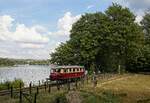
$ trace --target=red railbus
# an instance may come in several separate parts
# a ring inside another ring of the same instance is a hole
[[[50,73],[50,80],[54,81],[57,80],[63,80],[72,79],[84,77],[85,73],[85,69],[84,66],[55,66],[57,67],[52,67]]]

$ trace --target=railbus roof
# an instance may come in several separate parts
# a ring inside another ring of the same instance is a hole
[[[50,69],[61,69],[74,68],[84,68],[84,66],[76,66],[73,65],[69,66],[55,66]]]

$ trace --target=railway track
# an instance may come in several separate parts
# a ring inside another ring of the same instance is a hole
[[[58,82],[50,83],[46,83],[46,85],[44,84],[39,86],[32,86],[31,89],[36,89],[38,87],[38,89],[44,89],[46,87],[50,86],[51,87],[55,87],[69,83],[72,83],[76,81],[70,81],[68,82]],[[1,90],[0,92],[0,96],[9,95],[11,94],[11,89],[7,90]],[[30,87],[23,87],[25,88],[21,88],[21,91],[24,92],[28,92],[30,89]],[[20,88],[16,88],[14,89],[13,87],[13,93],[19,93],[20,91]]]
[[[61,81],[57,82],[56,81],[54,82],[50,81],[46,82],[43,84],[39,86],[40,85],[36,86],[26,87],[21,88],[21,91],[24,92],[28,92],[31,90],[29,89],[36,90],[37,88],[40,89],[44,89],[45,87],[45,83],[46,85],[46,89],[48,86],[52,87],[56,87],[62,85],[64,85],[68,83],[71,84],[69,83],[73,83],[77,82],[74,80],[72,81],[67,81],[59,82]],[[0,96],[9,95],[11,94],[11,89],[7,90],[1,90],[0,92]],[[13,93],[19,93],[20,92],[20,88],[13,88]],[[103,77],[104,78],[106,76],[107,78],[107,75],[101,75],[99,75],[101,76],[97,78],[102,78]],[[84,79],[79,79],[76,81],[81,81]],[[108,77],[111,78],[111,77],[112,76]]]

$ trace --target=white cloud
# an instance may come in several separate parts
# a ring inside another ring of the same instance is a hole
[[[128,2],[129,6],[135,9],[144,9],[150,7],[150,0],[126,0],[124,1]]]
[[[73,16],[70,12],[66,12],[63,17],[59,19],[57,24],[58,28],[58,31],[51,34],[60,35],[69,35],[70,33],[71,27],[72,29],[72,24],[76,22],[81,16],[82,15]]]
[[[139,23],[142,19],[144,15],[144,11],[148,9],[149,7],[150,9],[150,0],[112,0],[112,1],[120,4],[126,7],[128,7],[137,15],[136,19],[136,23],[137,21]]]
[[[38,42],[45,43],[49,41],[48,37],[44,36],[42,32],[44,31],[42,30],[44,30],[42,26],[38,26],[38,25],[31,27],[31,28],[24,25],[25,24],[20,24],[18,23],[16,27],[17,28],[15,28],[15,24],[13,23],[14,19],[11,16],[7,15],[3,15],[5,16],[0,16],[0,40],[9,40],[13,41],[26,42]],[[14,28],[16,29],[14,30],[16,31],[12,31],[13,27]]]
[[[26,43],[22,43],[19,45],[23,48],[35,48],[33,49],[39,48],[43,48],[45,46],[42,44],[38,44]]]
[[[43,32],[43,27],[39,26],[34,26],[30,28],[27,27],[23,24],[18,24],[16,28],[16,30],[17,31],[13,32],[12,36],[13,34],[12,38],[13,40],[21,42],[31,42],[36,43],[34,42],[47,43],[49,40],[49,38],[43,35],[45,34],[41,33]]]
[[[87,6],[87,9],[90,9],[94,7],[94,5],[91,5]]]
[[[22,58],[27,59],[27,58],[38,59],[46,59],[50,57],[49,54],[50,53],[54,51],[56,47],[60,45],[60,42],[64,42],[69,39],[70,29],[71,31],[72,25],[72,24],[76,22],[80,17],[80,15],[73,16],[70,12],[66,12],[63,17],[60,18],[57,23],[57,28],[58,30],[54,32],[48,31],[45,27],[38,25],[34,25],[30,27],[29,27],[24,24],[17,23],[17,21],[9,15],[6,15],[0,16],[0,57],[18,58]]]
[[[114,2],[118,3],[122,5],[127,6],[134,9],[142,9],[149,8],[150,6],[150,0],[111,0]]]

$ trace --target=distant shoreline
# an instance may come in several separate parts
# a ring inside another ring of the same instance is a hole
[[[18,65],[49,65],[49,63],[50,65],[49,60],[40,60],[26,59],[16,59],[4,58],[0,58],[0,67],[10,67],[11,66],[12,67]]]
[[[3,67],[13,67],[26,66],[49,66],[49,64],[33,64],[29,65],[23,64],[17,64],[19,65],[14,65],[10,66],[9,64],[9,66],[5,65],[6,66],[0,66],[0,68]]]

